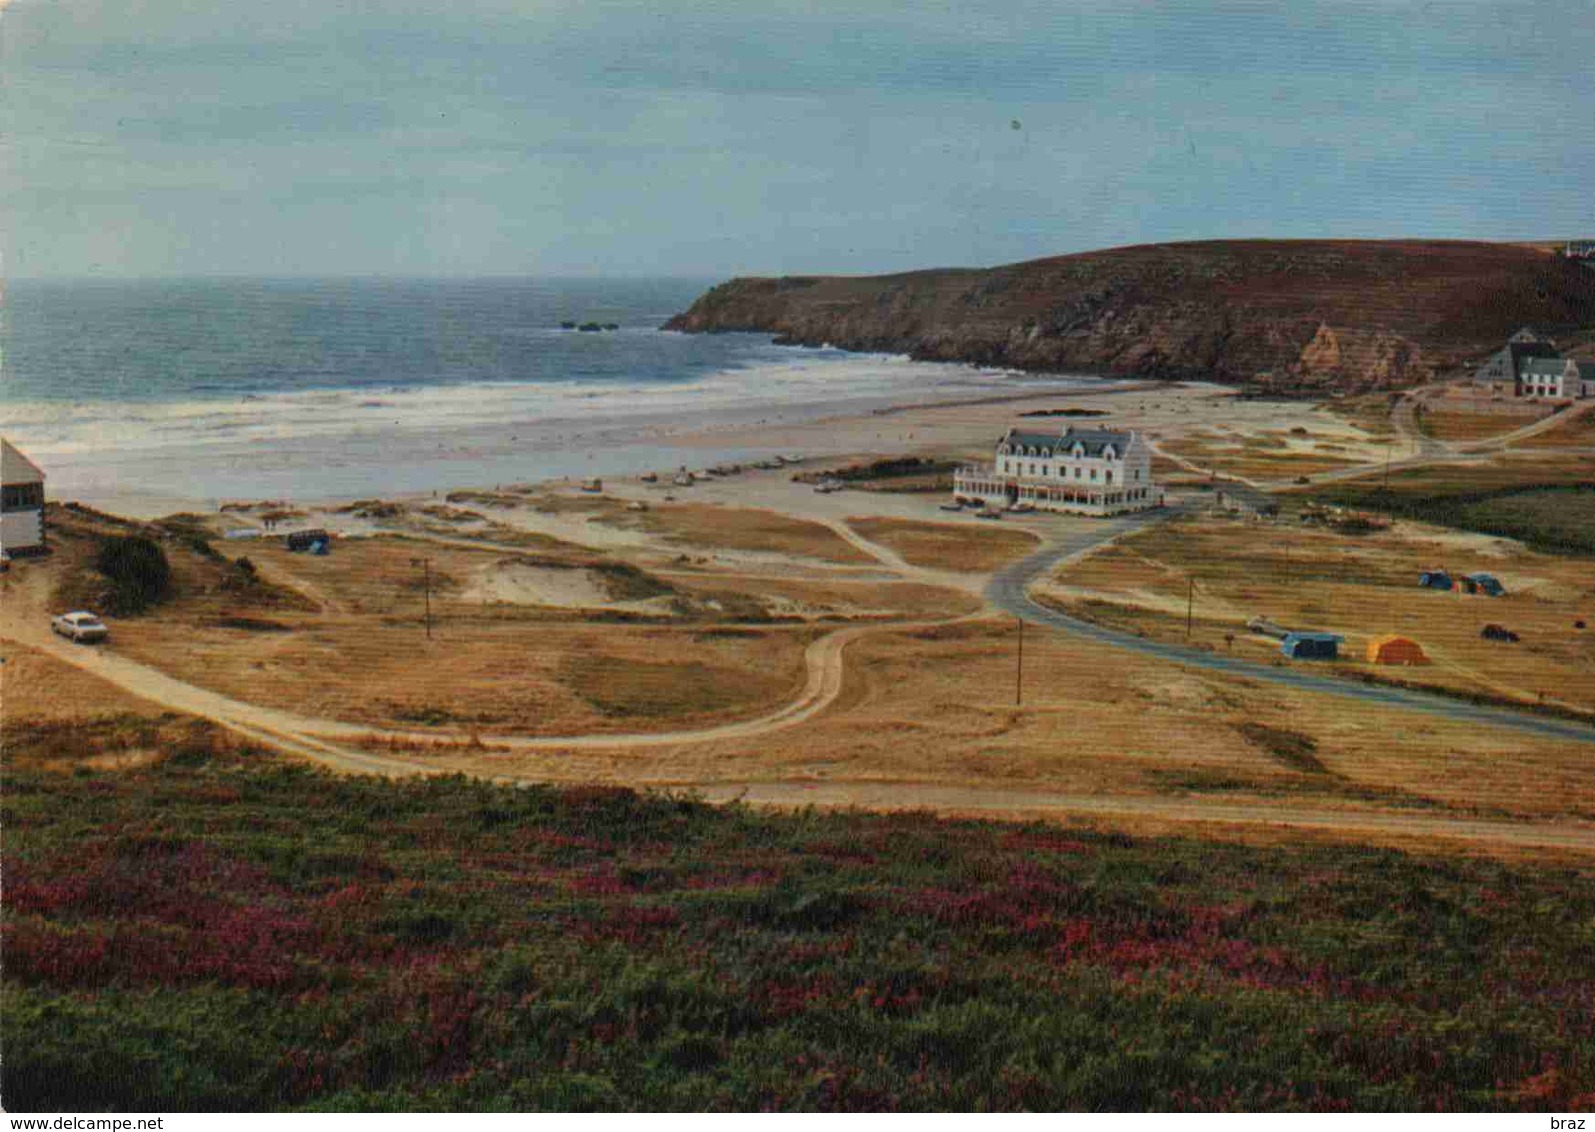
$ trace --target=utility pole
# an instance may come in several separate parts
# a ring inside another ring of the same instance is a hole
[[[1192,632],[1192,627],[1194,604],[1194,576],[1188,579],[1188,605],[1187,616],[1186,639],[1189,640]]]
[[[432,630],[430,606],[430,558],[411,558],[411,565],[423,565],[423,582],[425,610],[425,631],[428,641],[432,636]]]
[[[1023,632],[1024,622],[1021,616],[1018,620],[1018,642],[1015,685],[1015,707],[1022,706],[1022,676],[1023,654]]]

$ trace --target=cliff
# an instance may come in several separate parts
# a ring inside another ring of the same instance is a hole
[[[1489,353],[1522,324],[1530,324],[1553,336],[1586,334],[1595,326],[1595,271],[1531,246],[1455,241],[1218,241],[1110,249],[986,269],[941,269],[878,277],[738,278],[711,289],[665,327],[686,332],[762,331],[788,343],[907,354],[917,359],[959,361],[1037,371],[1082,372],[1251,383],[1282,392],[1367,390],[1420,383]]]

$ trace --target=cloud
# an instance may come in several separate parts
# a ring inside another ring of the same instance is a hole
[[[997,1],[977,6],[880,0],[549,0],[468,0],[348,5],[309,0],[230,6],[192,0],[18,0],[5,13],[3,53],[9,268],[19,274],[284,273],[869,271],[938,263],[989,263],[1116,243],[1232,234],[1530,236],[1595,228],[1595,84],[1580,48],[1595,35],[1595,12],[1586,3],[1338,0],[1312,5]]]

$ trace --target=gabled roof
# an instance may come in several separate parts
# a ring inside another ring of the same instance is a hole
[[[1087,456],[1099,456],[1104,448],[1111,446],[1120,454],[1126,452],[1134,441],[1134,432],[1099,429],[1082,429],[1078,430],[1071,426],[1062,437],[1064,445],[1071,447],[1077,443],[1083,446]]]
[[[42,470],[7,441],[0,439],[0,481],[7,485],[43,483],[45,478]]]
[[[1061,446],[1059,434],[1027,431],[1022,431],[1018,429],[1010,429],[1003,439],[1007,443],[1013,446],[1026,447],[1039,447],[1049,449],[1056,449]]]
[[[1071,426],[1061,434],[1025,431],[1012,427],[1003,438],[1003,442],[1015,447],[1036,447],[1068,454],[1078,442],[1088,457],[1099,457],[1109,445],[1122,457],[1136,440],[1134,432],[1097,429],[1076,429]]]
[[[1519,370],[1520,374],[1536,374],[1559,375],[1564,372],[1567,361],[1559,356],[1535,356],[1524,358]]]
[[[1541,343],[1550,344],[1549,340],[1531,326],[1523,326],[1508,339],[1508,343]]]
[[[1515,365],[1528,358],[1560,358],[1560,355],[1552,345],[1546,342],[1513,342],[1506,349],[1510,355]]]
[[[1287,633],[1283,639],[1286,644],[1295,641],[1339,642],[1343,642],[1345,638],[1341,635],[1326,632],[1310,631],[1292,631]]]

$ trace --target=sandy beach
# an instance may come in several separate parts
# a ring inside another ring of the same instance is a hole
[[[554,419],[493,418],[480,406],[453,414],[389,417],[386,423],[328,412],[329,421],[317,426],[313,413],[290,426],[254,424],[235,435],[196,435],[175,427],[166,443],[121,443],[113,428],[103,444],[51,443],[48,435],[27,446],[47,467],[52,495],[142,519],[184,510],[210,511],[229,501],[285,500],[301,506],[335,504],[363,498],[417,498],[459,489],[601,477],[612,479],[784,457],[810,463],[909,453],[950,458],[981,458],[1004,428],[1024,421],[1063,428],[1072,418],[1041,415],[1064,407],[1091,410],[1091,420],[1172,437],[1213,424],[1221,417],[1232,426],[1281,426],[1308,419],[1317,430],[1336,424],[1307,405],[1237,401],[1233,389],[1197,383],[1166,384],[1007,375],[981,384],[972,370],[918,394],[910,390],[779,403],[719,404],[697,412],[675,403],[649,415],[608,403],[605,411]],[[1348,443],[1366,440],[1345,429]]]
[[[376,396],[351,390],[333,390],[223,402],[79,405],[14,405],[8,410],[7,435],[47,466],[53,495],[141,517],[216,506],[229,499],[276,498],[321,502],[444,491],[459,487],[632,474],[719,462],[752,462],[799,444],[812,455],[833,455],[899,444],[914,428],[911,415],[921,404],[1011,403],[1117,387],[1089,377],[1046,378],[869,355],[844,364],[807,365],[800,357],[790,368],[719,375],[694,387],[641,385],[620,389],[501,386],[395,391]]]

